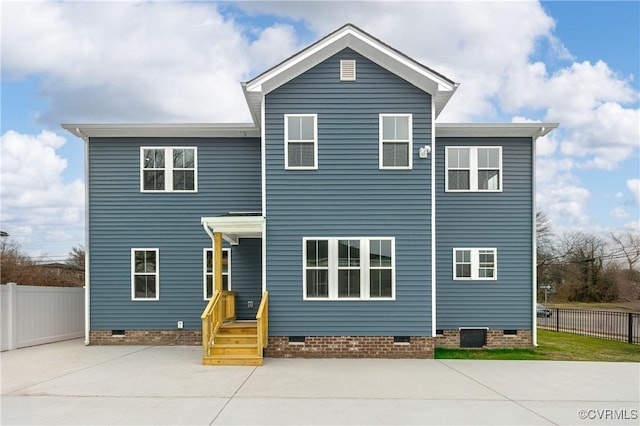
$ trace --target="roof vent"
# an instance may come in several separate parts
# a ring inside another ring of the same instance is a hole
[[[340,60],[340,81],[356,81],[356,60]]]

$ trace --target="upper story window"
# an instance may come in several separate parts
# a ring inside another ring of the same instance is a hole
[[[141,147],[141,192],[197,192],[197,147]]]
[[[476,191],[498,192],[502,191],[502,147],[446,147],[445,161],[447,166],[445,178],[446,191],[465,191],[469,192]]]
[[[313,170],[317,169],[317,114],[285,114],[285,168],[290,169]]]
[[[156,247],[151,249],[131,249],[131,264],[132,300],[159,300],[159,251]]]
[[[349,300],[393,299],[395,295],[395,255],[393,238],[304,238],[303,243],[303,285],[304,299],[309,300]]]
[[[453,280],[497,280],[497,250],[494,248],[457,248],[453,250]]]
[[[379,119],[379,132],[380,136],[379,157],[379,165],[380,169],[412,169],[412,114],[380,114]]]
[[[203,256],[204,266],[204,299],[208,300],[212,297],[214,288],[214,256],[213,249],[209,248],[205,248]],[[222,290],[231,290],[231,250],[228,248],[222,248]]]

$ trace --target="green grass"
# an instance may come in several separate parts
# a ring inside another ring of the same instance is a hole
[[[593,361],[622,362],[640,362],[640,345],[626,343],[566,333],[543,330],[538,330],[538,341],[539,347],[528,349],[453,349],[435,348],[435,359],[463,359],[528,360]]]

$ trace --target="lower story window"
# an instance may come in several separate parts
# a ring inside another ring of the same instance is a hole
[[[213,249],[207,247],[204,251],[204,278],[205,276],[204,285],[204,296],[205,300],[209,300],[213,296],[214,282],[214,262]],[[222,290],[231,290],[231,250],[225,247],[222,251]]]
[[[457,248],[453,250],[453,280],[497,280],[497,249],[493,248]]]
[[[346,299],[391,299],[395,298],[394,243],[394,238],[303,238],[303,290],[305,299],[327,299],[331,300]]]
[[[132,300],[159,300],[159,251],[156,247],[151,249],[146,248],[142,249],[131,249],[132,293]]]

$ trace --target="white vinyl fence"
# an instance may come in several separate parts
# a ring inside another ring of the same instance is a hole
[[[1,317],[0,346],[2,351],[65,340],[84,336],[84,288],[72,287],[25,286],[10,283],[0,286]]]

